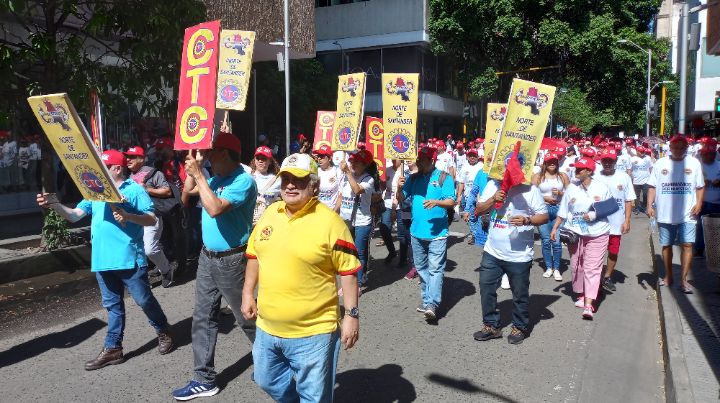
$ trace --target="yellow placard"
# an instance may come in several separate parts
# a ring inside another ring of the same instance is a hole
[[[419,73],[382,73],[382,84],[383,119],[385,134],[385,154],[386,158],[402,160],[415,160],[417,156],[417,137],[416,133],[418,110],[419,88]]]
[[[222,30],[220,34],[220,45],[217,84],[216,108],[241,111],[245,110],[252,64],[255,35],[255,31]]]
[[[338,76],[339,78],[336,115],[333,130],[332,149],[336,151],[353,151],[357,149],[357,145],[364,112],[364,105],[366,85],[366,72]]]
[[[102,162],[99,154],[66,93],[29,97],[28,102],[39,123],[68,173],[72,178],[85,199],[93,201],[120,202],[122,198],[106,167]]]
[[[517,142],[521,142],[519,159],[525,176],[525,183],[530,183],[533,167],[545,133],[552,108],[556,87],[514,78],[509,97],[507,112],[493,157],[489,177],[495,179],[502,179],[506,165],[506,160],[512,152]]]
[[[500,134],[507,110],[507,104],[495,103],[488,103],[487,105],[485,139],[484,146],[484,153],[483,172],[488,173],[490,169],[492,158],[494,154],[498,138]]]

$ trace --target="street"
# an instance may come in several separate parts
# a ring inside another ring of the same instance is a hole
[[[415,309],[419,298],[418,281],[402,279],[407,270],[384,266],[385,247],[376,247],[372,239],[369,289],[360,297],[361,323],[360,340],[353,350],[341,352],[335,394],[336,402],[487,402],[597,402],[604,401],[665,402],[663,364],[653,272],[646,217],[633,216],[631,234],[624,236],[616,274],[617,292],[602,296],[594,321],[584,321],[571,298],[570,273],[564,264],[563,282],[544,278],[537,259],[532,268],[530,288],[531,336],[520,345],[509,345],[505,338],[478,343],[471,335],[482,327],[478,277],[481,249],[468,245],[458,235],[468,233],[464,222],[453,223],[443,293],[443,300],[437,324],[429,325]],[[178,286],[153,289],[174,328],[177,350],[160,357],[154,332],[137,306],[128,297],[124,347],[127,362],[86,373],[82,364],[100,351],[106,328],[106,315],[95,287],[30,305],[21,315],[1,314],[4,324],[0,330],[0,374],[4,401],[32,402],[57,401],[97,402],[102,401],[171,401],[170,392],[190,380],[192,365],[190,330],[194,298],[194,281],[180,281]],[[224,316],[215,357],[221,393],[214,397],[197,399],[210,402],[270,401],[266,394],[251,381],[252,365],[249,343],[229,316]],[[510,290],[497,290],[506,336],[509,332],[512,306]],[[535,257],[540,257],[540,245],[536,240]]]

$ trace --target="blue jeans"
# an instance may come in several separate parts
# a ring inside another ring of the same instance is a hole
[[[381,220],[379,226],[380,233],[387,249],[390,254],[394,254],[396,252],[392,237],[391,231],[392,227],[392,222],[391,215],[393,210],[386,208],[381,216]]]
[[[550,239],[550,235],[560,206],[547,204],[547,208],[549,217],[549,222],[538,227],[539,232],[542,244],[542,252],[546,269],[550,269],[559,270],[560,266],[562,251],[562,246],[559,235],[556,237],[556,241],[552,242]]]
[[[415,266],[421,281],[421,297],[423,305],[439,307],[441,302],[444,271],[446,266],[447,252],[447,238],[431,240],[420,239],[412,236],[411,241]]]
[[[475,216],[474,209],[469,212],[469,219],[468,223],[470,230],[474,237],[475,245],[484,246],[487,240],[488,233],[482,229],[482,223],[479,217]]]
[[[298,338],[283,338],[270,335],[258,327],[252,353],[254,362],[254,381],[277,402],[332,402],[336,371],[340,348],[339,330],[330,333]]]
[[[101,293],[103,307],[108,311],[108,327],[104,347],[109,348],[115,348],[122,347],[122,343],[125,324],[124,288],[126,288],[136,303],[140,306],[154,328],[158,332],[168,327],[168,321],[158,302],[152,293],[146,265],[135,269],[99,271],[95,273]]]
[[[500,314],[497,308],[497,289],[502,275],[507,273],[512,291],[514,305],[512,319],[513,326],[523,331],[527,330],[529,323],[529,277],[532,261],[526,262],[508,262],[500,260],[489,253],[483,253],[480,270],[479,282],[483,319],[483,324],[499,329],[500,321]]]
[[[698,251],[703,251],[705,247],[704,236],[702,226],[702,217],[703,215],[720,213],[720,204],[711,203],[703,202],[701,211],[698,217],[697,221],[696,236],[695,249]]]
[[[399,250],[400,262],[404,262],[407,260],[410,266],[410,267],[414,267],[414,263],[412,251],[408,252],[408,251],[411,246],[411,238],[409,230],[411,223],[411,219],[397,219],[397,229],[399,244]]]
[[[351,233],[358,252],[358,257],[362,267],[357,273],[358,279],[358,283],[361,287],[367,280],[366,276],[367,264],[369,254],[369,250],[370,233],[372,229],[372,225],[367,225],[363,226],[358,226],[354,227],[350,226]]]

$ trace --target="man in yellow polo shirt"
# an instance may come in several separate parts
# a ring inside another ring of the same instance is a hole
[[[283,161],[280,172],[282,200],[269,206],[259,220],[250,237],[246,254],[248,261],[243,291],[242,314],[248,320],[257,319],[257,331],[253,351],[255,382],[276,401],[299,401],[332,402],[336,368],[341,342],[346,350],[352,348],[359,336],[359,322],[357,272],[361,266],[351,234],[342,219],[332,210],[317,200],[319,181],[316,162],[307,154],[292,154]],[[339,311],[336,278],[339,273],[344,291],[345,316],[339,329]],[[256,285],[258,289],[257,303],[254,298]]]

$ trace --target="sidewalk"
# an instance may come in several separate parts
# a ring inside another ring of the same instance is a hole
[[[704,402],[719,401],[720,395],[720,288],[718,274],[707,271],[704,258],[693,258],[690,282],[694,289],[694,294],[683,294],[678,287],[680,283],[680,249],[675,247],[673,257],[673,266],[674,282],[672,287],[659,287],[659,307],[661,311],[661,324],[664,342],[663,350],[666,370],[666,396],[668,402]],[[658,274],[665,273],[657,234],[650,234],[650,242]]]

